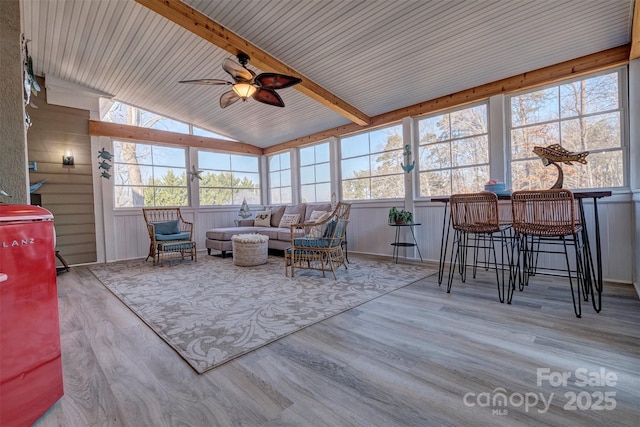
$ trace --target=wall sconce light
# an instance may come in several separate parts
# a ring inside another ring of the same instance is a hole
[[[72,153],[70,152],[66,152],[62,157],[63,160],[62,161],[63,166],[73,166],[74,164],[74,157]]]

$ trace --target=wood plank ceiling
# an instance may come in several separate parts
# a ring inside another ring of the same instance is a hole
[[[594,1],[572,0],[538,1],[407,0],[327,1],[265,0],[227,1],[187,0],[183,2],[256,46],[364,114],[371,117],[540,68],[631,43],[634,0]],[[348,117],[292,88],[279,91],[287,107],[282,109],[250,101],[221,109],[217,102],[225,87],[182,85],[178,80],[204,78],[229,79],[220,64],[231,54],[132,0],[26,0],[22,2],[23,31],[29,40],[36,75],[50,75],[108,94],[121,101],[200,126],[247,143],[264,148],[352,123]]]

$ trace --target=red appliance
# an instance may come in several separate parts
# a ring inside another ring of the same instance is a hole
[[[0,427],[30,426],[63,395],[63,387],[55,257],[55,239],[53,225],[53,215],[48,211],[37,206],[0,204]]]

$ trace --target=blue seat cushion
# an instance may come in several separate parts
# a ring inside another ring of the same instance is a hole
[[[324,248],[329,247],[329,243],[330,239],[325,239],[323,238],[317,239],[302,237],[304,238],[298,238],[294,239],[294,246],[297,248],[303,247],[314,248]]]
[[[311,248],[307,249],[302,249],[296,248],[294,252],[297,255],[318,255],[321,253],[320,252]],[[286,253],[290,255],[292,252],[292,248],[290,247],[286,249]]]
[[[178,244],[172,243],[173,244],[160,243],[158,244],[158,248],[159,250],[163,250],[165,245],[172,250],[176,251],[179,250],[189,250],[193,248],[194,246],[194,242],[187,242],[182,244]]]
[[[154,230],[156,235],[171,235],[181,233],[178,224],[178,220],[174,221],[158,222],[152,223],[154,226]]]
[[[189,240],[190,238],[190,233],[188,232],[177,232],[179,233],[171,234],[157,234],[155,235],[156,241],[161,241],[182,240]]]

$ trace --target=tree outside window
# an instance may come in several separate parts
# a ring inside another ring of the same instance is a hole
[[[471,107],[423,118],[418,120],[419,156],[419,191],[420,197],[429,197],[481,191],[487,181],[491,179],[489,169],[489,152],[487,114],[487,104],[483,104]]]
[[[564,188],[579,189],[610,187],[620,187],[624,185],[622,126],[623,109],[620,100],[620,70],[570,82],[513,96],[509,100],[511,115],[510,139],[511,155],[511,177],[514,190],[551,188],[557,178],[557,169],[545,167],[533,151],[534,146],[545,146],[559,144],[568,151],[575,152],[589,151],[586,164],[562,165],[564,176]]]
[[[188,134],[190,133],[189,125],[186,123],[126,104],[118,102],[115,102],[102,120],[104,121],[142,127]]]
[[[113,145],[114,151],[113,169],[114,185],[114,204],[115,208],[162,206],[188,206],[188,195],[186,165],[186,152],[185,148],[179,148],[130,142],[114,141]]]
[[[209,151],[198,151],[198,168],[203,171],[199,183],[200,206],[223,205],[240,205],[244,199],[250,204],[260,204],[260,186],[259,163],[258,157],[220,153]]]
[[[348,137],[342,138],[341,144],[342,197],[346,200],[361,200],[399,198],[404,198],[404,172],[401,167],[403,159],[403,148],[402,125],[396,125]]]

